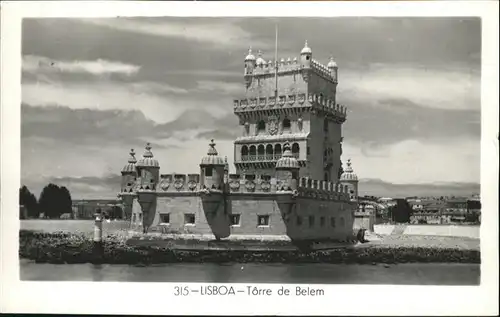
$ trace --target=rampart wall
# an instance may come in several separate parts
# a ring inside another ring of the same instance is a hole
[[[183,175],[171,174],[162,176],[156,191],[139,191],[137,195],[130,193],[123,194],[132,198],[132,228],[140,228],[146,225],[150,230],[170,234],[188,234],[213,235],[218,238],[227,238],[231,236],[287,235],[291,240],[330,239],[344,241],[351,238],[354,219],[353,215],[357,207],[356,203],[349,201],[348,194],[343,192],[342,186],[333,183],[302,178],[298,180],[296,189],[281,187],[275,178],[267,177],[255,179],[254,175],[244,175],[230,174],[228,183],[222,184],[220,188],[210,189],[201,188],[198,174]]]

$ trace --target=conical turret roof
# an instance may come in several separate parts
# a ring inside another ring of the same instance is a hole
[[[143,156],[136,164],[137,167],[159,167],[159,162],[155,159],[154,158],[153,154],[151,151],[151,147],[150,143],[147,143],[145,149]]]
[[[311,49],[308,45],[308,43],[306,39],[304,47],[301,52],[301,54],[312,54],[312,50]]]
[[[209,148],[206,156],[202,158],[200,165],[220,165],[225,166],[225,163],[223,158],[219,156],[217,150],[216,151],[214,140],[212,139],[210,145],[209,143]]]
[[[136,164],[137,160],[136,161],[134,149],[131,149],[129,154],[130,154],[128,161],[128,164],[125,165],[122,170],[122,173],[131,173],[135,172],[136,168]]]

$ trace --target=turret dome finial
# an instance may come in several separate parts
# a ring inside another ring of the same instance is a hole
[[[262,66],[267,63],[265,61],[262,57],[262,52],[260,49],[258,52],[258,57],[256,61],[256,64],[260,66]]]
[[[225,163],[223,158],[219,156],[218,157],[218,152],[215,147],[216,144],[212,138],[209,144],[209,148],[206,156],[202,158],[201,163],[201,165],[224,165]]]
[[[148,142],[145,147],[145,151],[142,158],[138,161],[136,165],[139,167],[155,167],[159,168],[159,164],[157,160],[152,157],[154,157],[152,152],[151,151],[152,148],[150,143]]]
[[[252,53],[252,48],[250,45],[248,52],[248,54],[245,59],[246,61],[255,60],[255,56]]]
[[[304,47],[301,52],[301,54],[312,54],[312,50],[311,49],[308,45],[308,41],[306,39]]]
[[[128,164],[123,167],[122,172],[123,173],[134,173],[136,168],[135,169],[135,165],[137,162],[135,155],[134,149],[131,149],[129,154],[130,154],[128,161]]]
[[[216,142],[215,144],[214,139],[211,139],[211,141],[209,145],[209,149],[207,153],[209,155],[214,156],[218,155],[218,153],[216,149],[215,148]]]
[[[134,149],[131,149],[129,155],[130,153],[130,156],[128,162],[131,163],[136,163],[137,161],[135,157],[135,153]]]
[[[351,159],[348,159],[347,162],[347,166],[341,176],[340,180],[354,181],[356,181],[358,180],[358,176],[354,173],[352,166]]]
[[[337,63],[334,60],[333,56],[332,55],[329,60],[329,63],[327,65],[328,68],[335,68],[337,67]]]
[[[143,155],[143,157],[153,157],[153,155],[151,151],[152,148],[150,143],[148,142],[145,147],[145,151]]]

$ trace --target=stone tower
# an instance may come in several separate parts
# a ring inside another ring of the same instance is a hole
[[[313,179],[335,182],[339,180],[341,165],[340,161],[342,136],[341,126],[346,119],[346,109],[336,103],[337,77],[338,66],[331,58],[328,67],[313,59],[312,49],[306,43],[298,57],[265,62],[260,51],[257,59],[250,50],[246,57],[244,74],[245,92],[240,99],[234,101],[234,113],[238,117],[242,135],[234,141],[234,153],[236,173],[246,172],[259,175],[273,175],[276,163],[282,156],[285,143],[289,143],[291,155],[297,159],[299,166],[299,177],[309,177]]]

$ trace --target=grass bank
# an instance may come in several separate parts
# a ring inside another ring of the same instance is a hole
[[[187,251],[174,250],[166,247],[127,245],[126,240],[116,236],[109,236],[104,239],[102,256],[97,256],[94,251],[92,240],[87,236],[68,233],[49,233],[20,230],[20,241],[19,256],[42,263],[67,264],[80,263],[137,264],[151,264],[185,262],[197,263],[210,262],[214,263],[233,262],[245,263],[250,262],[273,263],[330,263],[334,264],[349,263],[365,264],[382,263],[390,264],[415,262],[420,263],[480,263],[480,252],[476,250],[468,250],[437,248],[413,247],[383,247],[373,246],[360,248],[356,247],[350,247],[325,251],[288,251],[284,252],[270,251],[209,251],[205,250]]]

